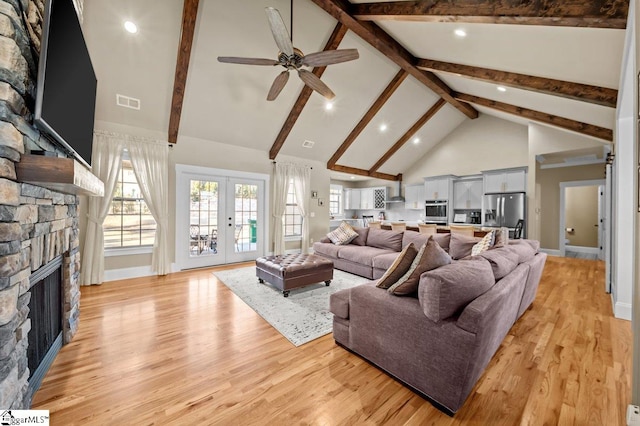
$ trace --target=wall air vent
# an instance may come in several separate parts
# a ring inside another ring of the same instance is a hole
[[[136,110],[140,110],[140,100],[138,99],[123,95],[119,94],[116,95],[117,105],[119,106]]]
[[[305,140],[302,145],[305,148],[312,148],[314,146],[315,142],[309,140]]]

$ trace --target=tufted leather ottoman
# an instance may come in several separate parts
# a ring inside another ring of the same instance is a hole
[[[260,257],[256,261],[256,274],[260,283],[267,282],[282,290],[284,297],[288,297],[290,291],[289,290],[324,281],[327,287],[333,278],[333,263],[332,261],[313,254],[289,254],[285,255]]]

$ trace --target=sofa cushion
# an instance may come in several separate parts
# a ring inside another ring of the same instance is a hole
[[[522,239],[515,239],[513,240],[509,240],[509,244],[512,245],[522,244],[526,244],[533,248],[537,254],[540,248],[540,243],[538,240]]]
[[[367,227],[358,227],[354,226],[353,229],[358,235],[357,237],[350,242],[350,244],[362,246],[365,246],[369,230],[369,228]]]
[[[373,268],[376,269],[387,270],[394,262],[400,253],[387,251],[386,253],[378,255],[373,258]],[[416,255],[418,250],[416,249]]]
[[[451,263],[451,257],[435,242],[433,238],[429,238],[426,243],[421,248],[408,271],[391,286],[387,289],[391,293],[398,296],[414,295],[417,291],[422,273],[432,270],[441,266],[447,265]]]
[[[375,247],[347,245],[342,247],[338,254],[338,258],[343,259],[366,266],[373,267],[373,258],[379,255],[389,253],[389,250],[380,249]]]
[[[400,253],[384,274],[378,281],[377,287],[387,289],[399,280],[409,269],[411,267],[418,252],[413,243],[409,243]],[[374,257],[374,267],[376,263]]]
[[[498,248],[503,247],[508,245],[509,241],[509,231],[507,227],[503,227],[495,230],[495,234],[494,243],[492,248]]]
[[[426,243],[430,235],[423,233],[418,232],[409,230],[405,230],[403,235],[402,246],[404,249],[408,244],[413,243],[415,247],[419,249],[421,247]]]
[[[478,255],[483,252],[489,250],[492,246],[494,242],[494,238],[495,234],[494,231],[490,231],[477,243],[472,247],[471,255],[474,256]]]
[[[518,263],[522,263],[526,262],[530,260],[535,256],[536,252],[531,245],[525,243],[523,244],[517,244],[509,245],[507,248],[518,255]]]
[[[403,232],[399,232],[395,231],[372,228],[370,228],[367,238],[367,246],[390,250],[398,252],[402,251],[402,246]]]
[[[449,233],[437,233],[431,237],[448,253],[450,253],[450,246],[451,234]]]
[[[332,231],[327,234],[327,236],[331,241],[333,243],[337,245],[344,245],[349,244],[353,240],[358,237],[358,233],[354,231],[352,227],[347,222],[342,222],[339,227]]]
[[[494,276],[496,281],[504,277],[516,268],[519,263],[519,255],[510,247],[504,247],[496,249],[490,250],[481,253],[479,256],[489,261]]]
[[[346,246],[335,245],[330,242],[325,243],[321,242],[315,242],[313,245],[313,249],[315,254],[320,254],[332,258],[338,258],[338,252],[342,249],[346,247]]]
[[[331,241],[325,234],[324,238],[323,236],[319,242],[324,243],[331,243]]]
[[[465,236],[458,233],[452,233],[450,243],[449,249],[449,253],[453,259],[458,260],[471,255],[472,247],[481,240],[481,238]]]
[[[478,256],[469,259],[456,262],[424,273],[421,278],[418,293],[419,301],[426,316],[433,321],[436,322],[461,312],[467,304],[491,288],[496,283],[489,262],[483,258]]]

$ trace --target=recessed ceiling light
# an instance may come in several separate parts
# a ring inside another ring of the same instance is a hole
[[[127,21],[124,23],[124,27],[126,30],[127,31],[131,33],[137,33],[138,29],[136,24],[131,21]]]
[[[467,34],[465,30],[461,29],[456,29],[454,32],[454,33],[456,36],[461,38],[466,37]]]
[[[420,140],[421,139],[417,137],[413,139],[413,143],[415,144],[419,144]]]
[[[352,180],[356,178],[354,176],[350,176],[350,180],[351,178]]]
[[[379,126],[379,130],[382,132],[385,132],[387,129],[387,125],[383,123]]]
[[[497,90],[501,92],[505,92],[508,90],[503,86],[497,86]]]
[[[332,110],[334,105],[333,104],[332,102],[326,102],[325,105],[325,110],[330,111],[328,110]]]

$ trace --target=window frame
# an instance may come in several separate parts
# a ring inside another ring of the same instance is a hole
[[[150,244],[145,244],[114,247],[106,247],[103,242],[104,257],[144,254],[148,254],[152,253],[155,242],[155,231],[157,228],[157,223],[150,212],[149,213],[156,224],[156,228],[154,228],[154,242]],[[116,201],[124,202],[127,201],[135,201],[143,203],[147,210],[149,209],[141,191],[140,191],[140,196],[135,198],[122,196],[118,197],[113,196],[110,202],[112,204]],[[120,166],[119,175],[116,184],[120,183],[124,187],[124,161],[131,161],[128,150],[124,149]],[[139,184],[134,174],[135,183],[139,189]],[[139,229],[142,233],[142,224],[140,222]],[[122,233],[122,219],[121,221],[120,229]],[[105,233],[104,222],[103,223],[103,234]],[[118,216],[122,218],[122,211]],[[108,213],[107,216],[116,216]],[[140,205],[141,211],[143,206]],[[130,170],[134,170],[132,166]]]
[[[344,218],[344,189],[342,185],[334,184],[330,184],[329,199],[329,210],[330,216],[339,219]],[[334,194],[338,193],[339,200],[338,201],[338,212],[334,214],[330,206],[335,202],[331,199]]]
[[[296,201],[295,203],[295,192],[293,178],[289,182],[287,193],[287,201],[285,205],[285,210],[283,214],[283,233],[285,241],[300,241],[302,238],[302,223],[304,219],[300,213],[298,206]],[[287,235],[287,226],[293,226],[297,228],[299,225],[300,234],[295,234]],[[297,216],[300,218],[300,224],[289,224],[286,217],[293,217]],[[287,207],[294,207],[297,213],[293,214],[287,214]],[[293,200],[293,202],[290,202],[290,196]]]

